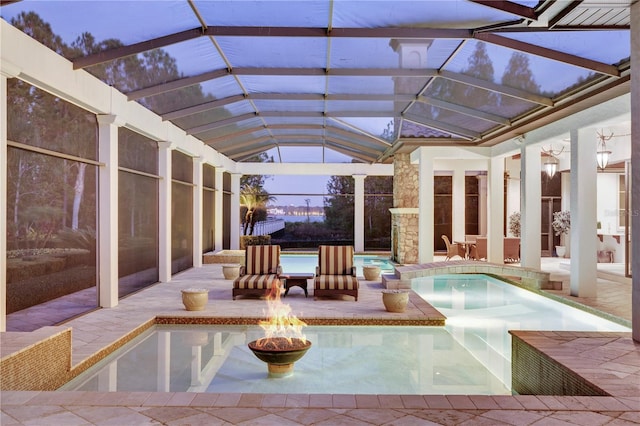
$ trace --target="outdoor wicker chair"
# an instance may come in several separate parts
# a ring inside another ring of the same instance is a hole
[[[476,239],[476,243],[471,247],[471,253],[470,257],[475,260],[487,259],[487,237],[478,236]]]
[[[459,244],[455,243],[451,243],[448,237],[444,233],[441,237],[444,241],[446,246],[447,252],[445,260],[449,260],[455,256],[460,256],[463,260],[466,255],[465,247]]]
[[[505,263],[515,263],[520,261],[520,237],[506,237],[504,240],[504,259]]]

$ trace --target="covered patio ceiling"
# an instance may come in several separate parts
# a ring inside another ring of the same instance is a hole
[[[23,12],[35,11],[71,49],[61,49],[77,70],[86,70],[125,93],[130,101],[140,103],[234,161],[246,161],[263,152],[277,162],[389,162],[395,152],[407,152],[419,146],[491,146],[630,91],[630,1],[498,1],[436,0],[392,1],[366,0],[252,1],[171,0],[155,1],[23,1],[2,1],[1,17],[11,23]]]

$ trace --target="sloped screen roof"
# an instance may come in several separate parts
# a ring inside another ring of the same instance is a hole
[[[263,152],[283,162],[300,160],[294,149],[307,149],[307,162],[340,161],[385,162],[397,151],[424,144],[492,145],[525,131],[527,127],[590,99],[616,93],[610,89],[624,86],[629,81],[629,1],[594,2],[422,0],[213,1],[209,0],[115,1],[26,1],[2,1],[1,17],[36,38],[42,37],[42,29],[34,31],[34,24],[48,23],[61,40],[54,48],[73,62],[75,69],[84,69],[125,93],[131,101],[140,103],[232,159],[242,161]]]

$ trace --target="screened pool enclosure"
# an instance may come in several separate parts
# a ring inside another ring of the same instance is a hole
[[[547,147],[558,154],[559,171],[566,174],[561,198],[568,203],[569,194],[595,193],[591,178],[570,183],[568,177],[594,158],[599,147],[594,130],[612,135],[609,173],[617,173],[619,204],[614,215],[600,218],[600,210],[571,207],[577,229],[572,260],[589,269],[593,253],[579,253],[580,235],[594,235],[597,221],[609,220],[625,248],[627,269],[631,270],[631,216],[637,201],[631,199],[631,147],[639,136],[631,134],[632,48],[632,1],[599,2],[418,0],[413,1],[339,0],[283,1],[10,1],[1,1],[2,119],[0,172],[8,178],[1,185],[0,223],[3,283],[6,287],[6,315],[44,301],[44,293],[52,297],[92,290],[78,310],[116,306],[118,298],[159,281],[166,282],[177,272],[202,265],[202,253],[238,248],[240,178],[253,175],[286,176],[292,185],[314,175],[349,178],[352,216],[351,241],[358,252],[374,246],[369,217],[385,213],[390,255],[402,263],[432,262],[441,233],[458,240],[471,233],[488,235],[490,259],[498,260],[510,212],[523,208],[522,266],[539,267],[541,249],[541,173]],[[376,214],[366,199],[384,195],[371,189],[374,177],[393,177],[393,188]],[[328,194],[284,187],[270,192],[322,199]],[[48,288],[51,282],[64,283],[65,290]]]

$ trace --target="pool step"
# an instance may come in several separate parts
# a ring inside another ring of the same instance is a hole
[[[391,289],[411,289],[411,280],[401,280],[398,275],[392,274],[382,274],[382,284],[384,288]]]

